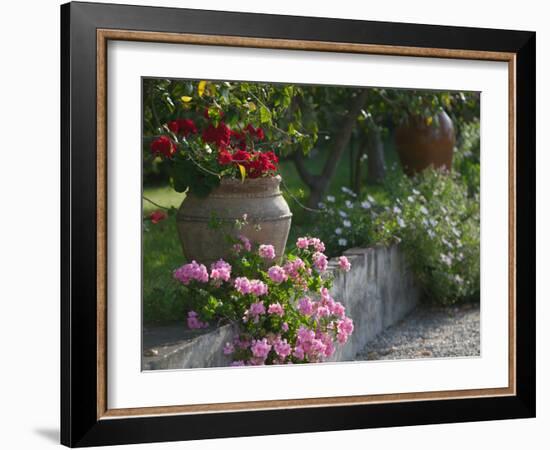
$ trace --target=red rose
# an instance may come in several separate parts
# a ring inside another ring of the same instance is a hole
[[[211,123],[203,132],[202,137],[205,142],[210,143],[214,143],[221,147],[227,147],[230,143],[231,131],[224,122],[220,122],[216,128]]]
[[[256,138],[255,139],[260,141],[264,139],[265,135],[263,129],[259,127],[258,128],[254,128],[251,124],[247,124],[246,130],[252,138]]]
[[[223,149],[219,152],[218,157],[218,163],[221,165],[226,165],[231,164],[233,160],[233,156],[230,152],[225,149]]]
[[[262,141],[265,137],[265,136],[264,132],[262,128],[258,127],[256,130],[256,136],[258,140]]]
[[[237,150],[233,155],[233,161],[246,166],[246,165],[249,161],[250,160],[252,155],[248,152],[243,150]]]
[[[195,124],[193,120],[189,119],[179,119],[177,120],[179,129],[179,133],[185,136],[188,136],[189,134],[193,134],[197,133],[197,129]]]
[[[273,163],[276,164],[279,162],[279,159],[276,154],[272,151],[267,151],[269,152],[265,152],[266,157]]]
[[[176,147],[174,143],[168,136],[163,135],[155,139],[151,144],[151,150],[154,155],[162,155],[170,159],[176,152]]]
[[[173,120],[173,121],[168,122],[167,126],[174,134],[178,134],[179,130],[179,125],[177,120]]]
[[[253,158],[248,167],[249,171],[249,178],[257,178],[269,173],[277,170],[277,166],[274,164],[273,157],[276,158],[273,152],[262,153],[260,152],[254,152]]]
[[[151,213],[149,217],[152,223],[155,224],[159,223],[161,221],[166,219],[167,218],[167,214],[162,211],[158,210],[156,210]]]
[[[194,134],[198,132],[195,124],[193,120],[189,119],[178,119],[168,123],[168,127],[173,133],[182,135],[186,137],[190,134]]]

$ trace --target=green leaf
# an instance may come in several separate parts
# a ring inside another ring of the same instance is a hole
[[[266,107],[262,105],[260,108],[260,120],[262,124],[270,124],[271,122],[271,117],[272,117],[271,113]]]

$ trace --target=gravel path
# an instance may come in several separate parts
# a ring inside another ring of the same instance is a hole
[[[478,304],[468,304],[463,306],[441,307],[433,307],[421,306],[403,320],[387,329],[370,342],[366,346],[357,356],[356,360],[378,360],[428,358],[480,356],[480,313]]]

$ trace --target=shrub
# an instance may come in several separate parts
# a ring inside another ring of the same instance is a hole
[[[388,181],[389,199],[384,203],[378,202],[370,196],[359,198],[352,192],[344,188],[344,194],[338,198],[328,197],[323,205],[324,212],[317,228],[320,237],[327,242],[328,254],[339,254],[343,249],[356,246],[386,245],[399,242],[422,289],[426,300],[442,304],[451,304],[461,301],[479,298],[479,238],[479,193],[471,195],[462,174],[429,169],[411,179],[399,173],[394,173]]]
[[[396,198],[395,205],[392,209],[400,226],[397,233],[410,265],[423,289],[427,300],[443,304],[452,304],[459,301],[479,298],[480,280],[479,276],[480,258],[479,196],[469,197],[467,186],[462,182],[460,174],[431,170],[427,170],[411,180],[403,177],[396,190],[400,193]]]

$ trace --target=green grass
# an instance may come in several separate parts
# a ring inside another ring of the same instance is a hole
[[[177,192],[169,186],[165,185],[166,186],[145,187],[143,191],[143,196],[163,207],[168,208],[172,207],[177,208],[179,207],[185,197],[185,194]],[[144,214],[148,214],[155,210],[160,209],[149,201],[143,199],[143,210]]]
[[[178,286],[172,278],[172,271],[185,262],[176,229],[176,221],[175,214],[170,214],[167,219],[154,225],[148,220],[144,221],[143,240],[143,311],[144,321],[150,324],[184,319],[183,300],[178,293]]]
[[[185,320],[183,298],[179,293],[177,284],[172,278],[172,270],[185,263],[176,229],[175,209],[171,209],[167,219],[155,225],[148,220],[144,219],[143,244],[143,307],[144,321],[149,324]],[[293,197],[297,198],[301,203],[305,203],[310,192],[300,178],[292,161],[282,161],[279,168],[284,181],[283,192],[293,213],[293,220],[289,241],[295,241],[298,236],[308,234],[314,222],[311,215],[304,211]],[[185,196],[166,185],[144,187],[143,196],[164,208],[178,208]],[[350,172],[349,155],[347,151],[339,163],[338,168],[331,182],[327,195],[341,195],[341,186],[350,186]],[[326,155],[321,154],[305,160],[310,172],[317,174],[321,172]],[[386,199],[387,195],[382,186],[366,186],[364,194],[370,194],[379,201]],[[397,160],[392,144],[386,146],[386,155],[388,167]],[[144,218],[152,212],[161,208],[144,199],[143,204]]]

